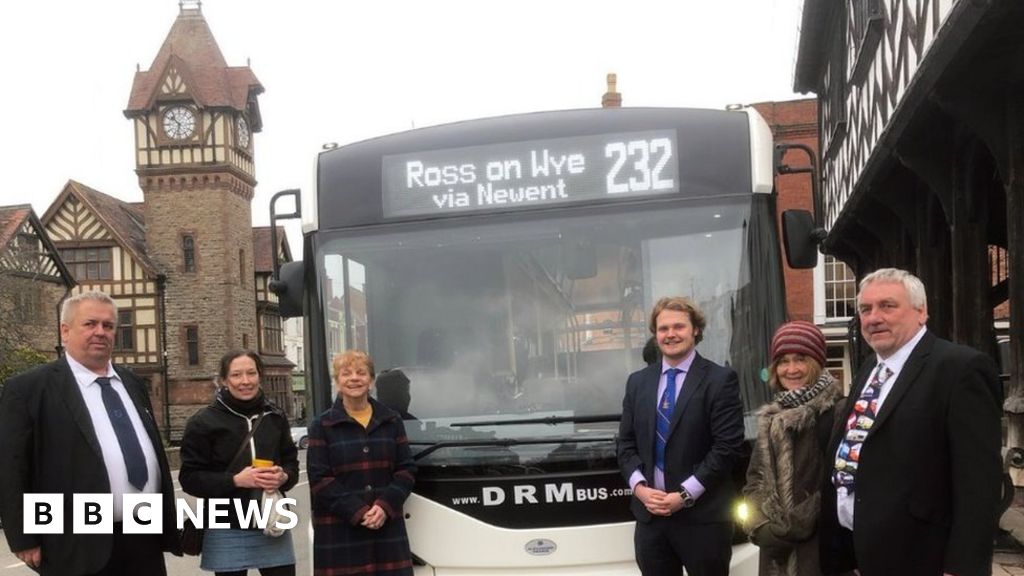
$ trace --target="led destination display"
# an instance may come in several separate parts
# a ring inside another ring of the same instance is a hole
[[[679,191],[679,173],[675,130],[640,131],[498,144],[385,156],[382,163],[383,213],[385,217],[439,214],[517,208],[532,208],[607,198],[674,193]]]

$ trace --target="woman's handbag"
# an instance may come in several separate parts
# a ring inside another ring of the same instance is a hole
[[[278,489],[273,492],[264,495],[265,501],[270,503],[270,507],[267,524],[263,531],[266,536],[273,537],[279,537],[285,533],[286,529],[278,527],[278,522],[285,522],[286,518],[280,512],[277,506],[279,500],[283,498],[283,495]]]
[[[195,556],[201,554],[202,550],[204,534],[204,530],[197,527],[191,518],[186,517],[182,528],[179,532],[179,540],[182,552],[186,555]]]
[[[192,556],[199,556],[202,552],[204,533],[205,529],[197,527],[190,517],[186,517],[182,529],[178,531],[179,544],[183,553]],[[245,450],[263,419],[263,415],[261,414],[241,444],[238,450],[226,469],[229,470],[231,466]]]

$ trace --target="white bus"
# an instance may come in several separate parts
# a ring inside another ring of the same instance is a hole
[[[331,401],[330,357],[348,347],[367,350],[380,371],[399,368],[409,381],[407,389],[377,391],[407,413],[406,426],[418,467],[416,486],[404,509],[417,575],[636,575],[629,489],[617,470],[615,442],[626,376],[644,365],[640,351],[649,337],[646,317],[656,299],[670,294],[692,297],[705,312],[709,323],[699,352],[738,371],[748,415],[768,399],[762,373],[772,330],[784,320],[784,301],[773,189],[772,138],[766,122],[753,110],[636,109],[557,111],[474,120],[399,133],[322,151],[317,160],[315,192],[302,200],[303,261],[284,266],[277,287],[285,314],[306,313],[310,414],[319,414]],[[738,534],[733,573],[756,574],[756,549]],[[744,477],[745,461],[734,473],[737,483]]]

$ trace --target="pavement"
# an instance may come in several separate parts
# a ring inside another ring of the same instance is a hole
[[[1024,576],[1024,507],[1017,505],[1013,505],[1005,512],[1000,520],[1001,535],[998,540],[993,560],[992,576]]]

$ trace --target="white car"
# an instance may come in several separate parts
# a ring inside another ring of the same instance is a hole
[[[293,441],[299,449],[306,449],[308,446],[308,429],[304,426],[290,428]]]

